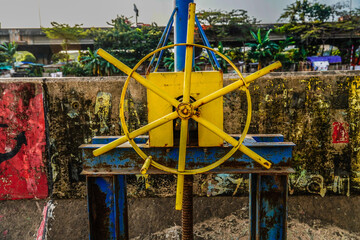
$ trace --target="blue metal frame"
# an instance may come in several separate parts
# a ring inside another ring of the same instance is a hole
[[[189,4],[195,2],[192,0],[175,0],[175,6],[178,10],[176,15],[175,22],[174,40],[175,44],[182,43],[186,43],[187,32],[188,12]],[[176,47],[175,48],[175,72],[183,71],[184,70],[185,62],[185,53],[186,47],[184,46],[178,46]]]
[[[163,42],[162,47],[164,47],[169,37],[172,27],[174,20],[173,21],[173,17],[172,15],[170,26],[167,30],[165,41]],[[156,66],[155,65],[155,70],[153,71],[157,71],[157,70],[160,64],[164,51],[165,50],[161,50],[159,55]],[[175,13],[175,10],[174,11]]]
[[[250,239],[286,239],[287,217],[287,184],[288,174],[293,172],[290,166],[293,143],[285,142],[283,136],[278,134],[270,135],[249,135],[245,139],[243,144],[273,163],[272,169],[268,170],[262,168],[255,163],[247,156],[238,152],[211,173],[250,173]],[[125,174],[139,174],[143,161],[134,151],[130,145],[125,143],[104,155],[93,157],[92,151],[102,145],[112,141],[118,137],[95,137],[91,144],[85,144],[81,146],[83,157],[83,173],[87,175],[90,236],[90,240],[103,239],[99,236],[106,236],[106,239],[128,239],[126,193],[126,183]],[[213,162],[229,150],[231,146],[206,148],[194,147],[187,149],[187,168],[205,166]],[[140,136],[134,141],[141,146],[145,152],[161,163],[171,167],[176,167],[178,152],[178,148],[147,148],[148,136]],[[151,174],[165,174],[151,167],[147,173]]]
[[[157,48],[165,46],[169,37],[173,24],[174,20],[174,16],[177,11],[177,10],[176,6],[172,13],[165,29],[157,46]],[[159,56],[158,59],[157,63],[155,67],[155,70],[156,72],[158,67],[163,54],[163,51],[161,51]],[[153,64],[156,57],[156,55],[153,55],[147,71],[148,72]],[[165,36],[165,40],[164,38]]]
[[[204,45],[210,48],[211,46],[207,38],[197,17],[196,15],[195,18],[196,24],[199,30],[201,38],[202,38]],[[219,63],[215,55],[215,53],[209,50],[207,50],[208,56],[209,54],[209,59],[214,69],[215,68],[216,70],[220,70],[221,68]]]

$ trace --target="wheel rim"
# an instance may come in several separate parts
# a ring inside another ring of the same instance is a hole
[[[177,46],[188,46],[197,47],[209,50],[213,52],[223,58],[236,72],[240,78],[243,82],[244,86],[243,90],[245,90],[247,98],[248,105],[247,110],[247,117],[244,129],[236,145],[232,147],[230,151],[221,158],[213,163],[205,167],[196,169],[186,169],[183,171],[179,171],[174,168],[167,167],[159,163],[152,158],[151,165],[159,169],[170,173],[184,175],[189,175],[201,173],[209,171],[217,167],[223,163],[233,155],[239,148],[242,144],[245,138],[249,128],[251,120],[251,100],[250,93],[248,89],[248,85],[242,76],[240,71],[236,67],[228,58],[219,52],[211,48],[202,45],[186,43],[179,44],[175,44],[166,46],[158,49],[148,54],[135,65],[131,72],[128,76],[124,84],[121,95],[120,106],[120,120],[126,137],[129,142],[136,152],[140,156],[145,160],[149,157],[135,142],[129,135],[130,133],[126,124],[124,110],[125,97],[129,82],[133,74],[141,64],[147,60],[150,57],[160,51]]]

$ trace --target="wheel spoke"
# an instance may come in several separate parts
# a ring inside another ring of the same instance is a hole
[[[199,123],[229,143],[233,146],[237,146],[238,142],[238,141],[220,129],[212,123],[201,117],[195,116],[195,114],[192,118]],[[268,169],[271,167],[271,163],[242,144],[239,146],[239,150],[248,156],[252,159]]]
[[[239,88],[244,85],[243,79],[239,79],[239,80],[212,93],[198,100],[192,104],[195,109],[218,98],[226,94]],[[274,63],[250,75],[244,78],[245,83],[250,83],[257,79],[258,78],[280,67],[281,67],[281,63],[278,61]]]
[[[175,107],[177,107],[179,103],[177,100],[172,97],[167,93],[156,85],[146,79],[139,74],[135,72],[132,72],[132,69],[127,66],[123,63],[104,50],[103,49],[99,49],[96,53],[112,64],[127,75],[131,74],[132,73],[132,79],[133,78],[140,83],[145,87],[153,92],[168,102]]]
[[[134,138],[147,132],[168,122],[177,118],[178,116],[177,112],[175,111],[146,125],[132,132],[128,135],[130,139],[134,139]],[[119,138],[97,149],[93,151],[93,156],[98,156],[113,149],[119,145],[120,145],[128,141],[128,140],[127,136],[123,136]]]
[[[194,47],[192,46],[186,46],[186,53],[184,71],[184,77],[183,98],[183,102],[188,103],[190,102],[191,75],[193,62],[193,51]],[[186,42],[189,44],[193,44],[194,42],[194,38],[195,16],[195,4],[190,4],[189,7],[189,16],[187,30],[187,38]]]
[[[184,74],[183,99],[183,103],[190,103],[191,80],[191,76],[193,60],[193,52],[194,46],[186,46],[186,52]],[[186,152],[188,133],[188,119],[182,119],[181,124],[180,139],[179,146],[179,150],[178,171],[181,172],[185,170],[186,158]],[[187,30],[187,38],[186,42],[189,44],[193,44],[194,42],[195,12],[195,4],[190,2],[189,7],[189,14]],[[176,202],[175,209],[180,210],[182,209],[182,205],[184,185],[184,175],[178,174],[177,185]]]
[[[178,172],[182,172],[185,170],[186,158],[186,152],[188,133],[188,120],[186,120],[182,119],[181,124],[180,136],[179,147]],[[184,175],[178,175],[177,183],[176,204],[175,206],[176,210],[181,210],[182,208],[183,186],[184,188]]]

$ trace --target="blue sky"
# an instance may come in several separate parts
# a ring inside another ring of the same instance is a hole
[[[104,0],[100,1],[76,0],[0,0],[0,22],[2,28],[26,28],[39,27],[41,19],[41,25],[45,27],[49,27],[51,21],[56,21],[60,23],[67,23],[71,25],[78,24],[82,24],[86,27],[98,27],[107,26],[106,22],[114,18],[118,15],[124,15],[130,17],[134,15],[133,4],[135,3],[139,10],[139,17],[138,21],[146,23],[156,22],[160,25],[165,25],[171,13],[174,6],[174,0]],[[195,0],[198,9],[220,9],[224,10],[239,9],[247,10],[250,16],[253,16],[265,23],[275,23],[285,7],[296,0]],[[353,8],[360,8],[360,0],[352,0],[352,4]],[[317,0],[321,3],[332,4],[340,0]],[[351,0],[345,0],[346,3]]]

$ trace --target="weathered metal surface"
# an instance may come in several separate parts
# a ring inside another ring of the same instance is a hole
[[[114,239],[119,240],[128,239],[128,219],[127,212],[126,189],[126,180],[124,175],[116,175],[118,176],[87,177],[88,205],[89,216],[90,240]]]
[[[129,144],[124,144],[109,152],[105,155],[94,157],[92,151],[102,145],[114,139],[114,137],[103,137],[94,139],[97,144],[87,144],[81,145],[83,153],[83,168],[85,172],[90,173],[102,172],[110,174],[125,174],[138,173],[144,163],[143,159],[137,155]],[[274,136],[270,136],[267,138],[263,135],[257,135],[254,137],[249,135],[245,140],[243,144],[274,164],[274,167],[270,170],[276,170],[282,172],[290,167],[289,159],[291,160],[293,143],[285,142],[256,142],[256,138],[268,141],[272,139],[281,140],[282,137],[278,135]],[[187,157],[186,168],[189,169],[206,166],[223,156],[229,149],[229,147],[191,147],[187,149]],[[242,172],[246,169],[250,169],[254,171],[262,171],[261,166],[255,163],[246,155],[238,151],[222,165],[212,172],[220,172],[227,171],[235,173],[237,171]],[[149,148],[148,145],[145,143],[139,145],[147,154],[152,156],[156,161],[169,167],[177,167],[178,148]],[[147,173],[160,173],[152,167],[150,167]],[[135,141],[141,142],[145,142],[146,137],[144,136]]]
[[[288,191],[287,187],[288,175],[279,175],[275,176],[271,175],[250,174],[250,194],[249,192],[250,200],[250,240],[261,239],[275,239],[279,240],[286,239],[287,225],[287,199]]]
[[[222,72],[215,71],[213,72],[191,72],[191,88],[190,95],[192,99],[196,100],[204,97],[222,88],[223,84],[223,76]],[[168,93],[171,96],[176,99],[183,96],[184,74],[183,72],[175,73],[170,73],[152,73],[147,76],[148,81],[152,82]],[[177,126],[171,121],[163,125],[149,131],[150,146],[159,147],[172,147],[174,144],[174,131]],[[173,106],[153,92],[149,90],[147,92],[148,120],[149,123],[154,121],[164,116],[173,112]],[[219,96],[219,98],[203,106],[200,111],[200,115],[217,126],[218,128],[223,129],[223,98]],[[222,144],[223,140],[203,126],[198,124],[198,144],[196,141],[196,145],[201,146],[219,146]],[[178,112],[180,117],[184,115],[179,110]],[[183,102],[178,108],[185,106]],[[190,110],[188,112],[192,114],[194,112]]]

